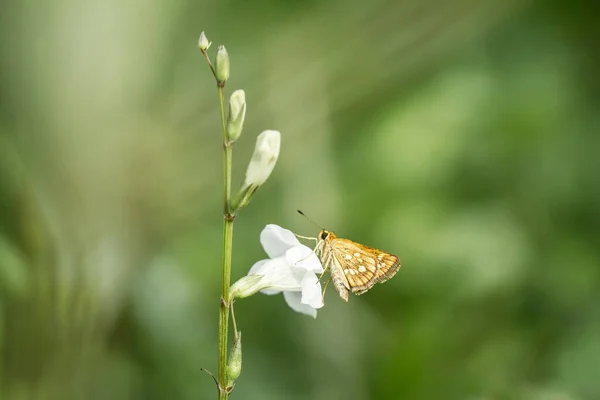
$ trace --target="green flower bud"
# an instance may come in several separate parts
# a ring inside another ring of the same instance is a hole
[[[246,111],[245,91],[241,90],[236,90],[231,96],[229,102],[229,112],[227,126],[226,128],[227,138],[230,143],[234,142],[238,139],[242,132]]]
[[[223,85],[228,80],[230,72],[230,68],[229,57],[225,46],[221,45],[218,48],[215,60],[215,71],[216,77],[219,83]]]
[[[231,349],[226,369],[227,375],[227,387],[232,387],[235,380],[240,376],[242,368],[242,353],[241,332],[237,332],[237,336],[234,341],[232,349]]]
[[[200,35],[198,43],[198,48],[199,46],[200,50],[204,52],[207,51],[211,44],[211,42],[209,42],[204,32],[204,30]]]

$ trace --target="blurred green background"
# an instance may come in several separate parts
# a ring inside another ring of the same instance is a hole
[[[244,88],[248,103],[245,130],[234,151],[234,185],[241,180],[257,134],[266,128],[282,131],[282,151],[273,175],[235,222],[233,279],[243,276],[254,262],[264,257],[258,233],[269,223],[277,223],[299,234],[316,236],[316,228],[295,212],[298,208],[337,234],[399,255],[404,265],[394,279],[344,304],[331,289],[316,320],[292,312],[281,297],[256,296],[237,302],[236,315],[244,337],[244,369],[233,399],[368,399],[563,400],[600,399],[600,135],[599,14],[594,2],[431,0],[198,2],[183,0],[117,1],[3,0],[0,15],[0,399],[215,399],[214,383],[200,368],[216,371],[222,225],[221,139],[215,83],[195,44],[202,29],[214,43],[228,46],[232,66],[227,91]]]

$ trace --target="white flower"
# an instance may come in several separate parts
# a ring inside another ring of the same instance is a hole
[[[231,288],[231,297],[246,297],[255,293],[260,290],[263,294],[271,295],[283,292],[284,297],[288,305],[295,311],[316,317],[317,313],[316,309],[323,307],[323,301],[320,282],[316,274],[323,272],[323,268],[318,258],[310,248],[301,244],[292,232],[276,225],[270,224],[265,227],[260,236],[261,243],[265,251],[270,258],[259,261],[253,265],[247,276],[236,282]]]
[[[245,182],[247,186],[261,186],[267,179],[271,173],[279,156],[280,149],[281,135],[279,131],[271,130],[265,130],[257,138],[255,149],[253,155],[246,172]]]

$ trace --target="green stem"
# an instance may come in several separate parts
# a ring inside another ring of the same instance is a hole
[[[229,392],[227,386],[227,374],[226,372],[227,362],[228,327],[229,315],[229,295],[231,271],[233,231],[234,216],[230,214],[231,188],[232,150],[232,144],[227,142],[226,133],[225,107],[224,96],[224,88],[220,86],[218,87],[223,137],[224,159],[224,206],[223,211],[224,217],[222,283],[219,325],[219,370],[218,374],[219,388],[219,400],[227,400]]]
[[[224,97],[224,88],[220,86],[218,87],[220,107],[221,119],[223,135],[224,157],[224,183],[225,181],[224,190],[224,215],[226,220],[230,213],[231,191],[231,181],[232,159],[232,147],[233,143],[229,143],[227,139],[226,130],[225,102]]]
[[[217,80],[216,76],[216,72],[208,55],[206,50],[202,50],[202,53],[210,68],[215,80]]]
[[[219,371],[218,375],[219,385],[219,400],[224,400],[228,398],[226,369],[227,363],[227,348],[228,332],[229,310],[229,304],[227,300],[229,296],[230,277],[231,267],[232,244],[233,234],[233,219],[226,218],[224,224],[223,260],[222,281],[222,294],[220,308],[219,331]]]

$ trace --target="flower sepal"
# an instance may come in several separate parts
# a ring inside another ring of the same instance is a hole
[[[254,193],[258,189],[258,185],[250,185],[244,182],[242,184],[231,200],[230,208],[231,212],[235,214],[238,211],[247,205],[250,201]]]
[[[235,298],[245,298],[250,296],[265,288],[269,287],[268,280],[262,275],[248,275],[243,277],[234,283],[230,288],[228,300],[230,304]]]

